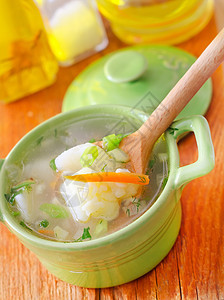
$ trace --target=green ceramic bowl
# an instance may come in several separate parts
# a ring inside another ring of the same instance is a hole
[[[113,286],[125,283],[137,278],[151,270],[166,256],[172,247],[177,237],[181,222],[181,205],[179,201],[183,187],[188,182],[211,171],[214,166],[214,153],[208,125],[203,116],[195,116],[177,121],[172,126],[178,129],[173,132],[168,132],[164,134],[169,160],[169,175],[167,184],[157,200],[142,216],[126,227],[109,235],[95,240],[77,243],[68,243],[58,242],[42,239],[34,235],[19,224],[15,218],[10,213],[7,202],[4,197],[9,183],[8,174],[8,166],[12,163],[19,163],[29,150],[29,146],[39,137],[46,136],[54,130],[70,124],[75,124],[85,136],[87,131],[90,139],[93,129],[93,120],[97,127],[102,122],[106,122],[111,131],[115,130],[110,123],[112,119],[118,122],[131,124],[135,129],[149,117],[143,112],[120,106],[105,106],[100,105],[83,108],[58,115],[38,126],[24,137],[12,150],[5,160],[1,160],[0,187],[0,214],[1,220],[19,239],[24,245],[37,255],[39,259],[48,270],[59,278],[69,283],[84,287],[100,288]],[[199,157],[197,162],[183,167],[179,167],[179,155],[177,145],[177,141],[180,136],[189,131],[193,131],[197,141]],[[86,120],[86,127],[81,126],[83,120]]]

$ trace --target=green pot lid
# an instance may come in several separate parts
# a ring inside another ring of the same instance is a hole
[[[152,46],[144,45],[125,48],[107,55],[93,63],[88,67],[72,82],[65,95],[62,108],[62,111],[67,111],[88,105],[101,104],[116,104],[125,105],[142,110],[150,114],[159,104],[194,62],[196,58],[184,51],[174,47],[155,45]],[[212,83],[210,78],[192,99],[182,112],[178,115],[177,119],[198,114],[204,115],[209,107],[212,95]]]

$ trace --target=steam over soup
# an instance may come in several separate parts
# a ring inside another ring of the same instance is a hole
[[[95,144],[95,139],[89,140],[90,136],[99,141],[108,131],[107,122],[100,118],[101,126],[93,126],[87,133],[85,121],[80,121],[78,129],[76,124],[49,132],[47,136],[42,136],[33,144],[21,163],[11,165],[8,170],[11,185],[5,197],[9,204],[11,212],[22,226],[43,238],[59,241],[70,242],[81,242],[101,237],[116,231],[132,222],[152,205],[161,192],[166,181],[168,173],[167,164],[167,158],[164,138],[157,141],[150,159],[147,176],[139,176],[132,174],[128,168],[129,156],[117,147],[125,134],[110,134],[102,139],[102,148]],[[144,185],[143,192],[138,194],[139,186]],[[149,175],[150,181],[148,185],[145,181]],[[130,132],[128,127],[126,132]]]

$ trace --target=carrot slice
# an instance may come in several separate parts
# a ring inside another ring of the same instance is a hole
[[[52,230],[43,229],[39,229],[38,232],[41,234],[43,234],[48,236],[52,236],[53,238],[54,234],[54,231]]]
[[[63,176],[67,179],[76,181],[87,182],[108,182],[125,183],[129,183],[142,185],[146,185],[149,183],[149,179],[148,175],[132,173],[123,172],[119,173],[113,172],[98,172],[100,173],[95,173],[83,174],[68,176]]]

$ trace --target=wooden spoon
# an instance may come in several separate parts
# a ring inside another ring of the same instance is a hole
[[[126,152],[130,158],[132,172],[144,174],[148,164],[149,157],[155,142],[168,127],[202,86],[224,59],[224,28],[209,45],[196,61],[174,87],[141,127],[137,131],[123,139],[120,144],[119,148]]]

